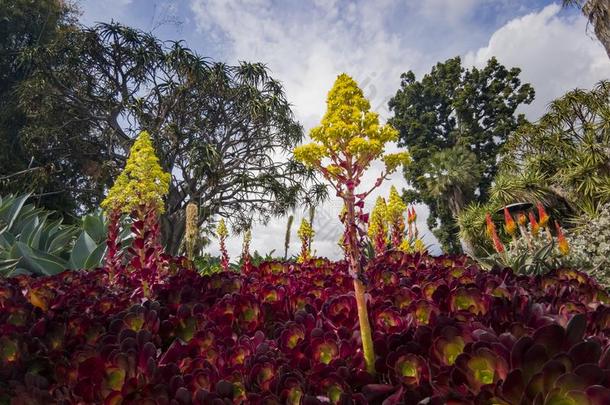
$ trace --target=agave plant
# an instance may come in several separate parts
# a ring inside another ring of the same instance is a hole
[[[39,275],[54,275],[66,270],[89,269],[100,267],[106,248],[106,218],[100,213],[86,215],[74,225],[64,223],[63,218],[55,218],[54,212],[38,208],[28,202],[29,194],[18,196],[10,195],[0,198],[0,276],[14,276],[22,274]],[[126,239],[129,235],[123,234],[121,239]]]

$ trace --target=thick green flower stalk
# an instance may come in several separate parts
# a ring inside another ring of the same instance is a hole
[[[189,202],[186,207],[185,232],[185,246],[186,254],[189,260],[193,260],[194,258],[196,246],[197,246],[199,237],[199,227],[198,206],[193,202]]]
[[[312,227],[310,223],[306,219],[302,219],[300,226],[297,232],[298,236],[301,241],[301,251],[299,256],[297,260],[300,263],[304,263],[308,261],[311,257],[311,246],[315,232]]]
[[[378,256],[383,254],[387,249],[387,236],[388,232],[386,218],[386,214],[387,208],[385,200],[383,197],[378,197],[369,218],[369,226],[367,231],[369,238],[372,242],[375,253]]]
[[[228,252],[226,246],[226,239],[229,233],[225,223],[224,219],[220,219],[216,230],[219,240],[221,256],[220,263],[223,271],[229,271],[229,259]]]
[[[130,263],[133,269],[138,271],[143,280],[143,287],[145,291],[156,281],[160,264],[160,255],[162,251],[159,239],[160,234],[159,230],[158,217],[165,209],[163,199],[169,189],[170,175],[162,170],[157,157],[149,135],[145,130],[139,134],[132,147],[124,169],[110,190],[106,198],[101,204],[110,219],[116,223],[110,224],[109,229],[113,230],[112,235],[109,234],[107,263],[112,263],[113,267],[119,266],[116,259],[116,240],[109,240],[118,236],[118,222],[122,214],[132,215],[133,220],[132,233],[134,234],[133,249],[134,255]],[[112,267],[110,271],[116,270]]]
[[[375,360],[370,323],[366,303],[361,264],[361,248],[359,244],[359,229],[357,223],[365,217],[362,211],[366,197],[400,166],[410,162],[410,155],[406,152],[383,155],[387,142],[395,142],[398,138],[398,132],[390,125],[380,125],[378,113],[370,111],[370,104],[354,80],[346,74],[341,74],[337,78],[327,97],[327,110],[319,126],[312,129],[310,135],[313,142],[294,149],[295,158],[311,168],[318,170],[336,191],[337,196],[343,199],[346,209],[344,224],[346,228],[345,239],[350,272],[353,277],[364,356],[368,373],[375,373]],[[372,186],[360,191],[362,177],[373,161],[378,159],[384,160],[385,168]]]
[[[290,240],[292,224],[294,220],[294,217],[295,216],[291,215],[288,217],[285,235],[284,246],[284,259],[288,258],[287,257],[288,252],[290,244]]]

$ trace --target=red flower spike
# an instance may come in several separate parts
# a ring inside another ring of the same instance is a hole
[[[527,224],[527,219],[526,215],[522,212],[521,211],[518,215],[518,224],[521,226],[525,226],[526,222]]]
[[[549,217],[545,210],[544,205],[543,207],[542,203],[538,202],[537,205],[538,212],[539,216],[538,220],[540,227],[546,227],[547,224],[549,220]]]
[[[568,242],[564,234],[560,225],[556,220],[555,222],[556,230],[557,232],[558,248],[561,254],[565,256],[569,254],[570,250]]]
[[[492,236],[495,232],[495,224],[494,224],[490,213],[488,211],[486,214],[486,229],[487,235],[491,238]]]
[[[540,226],[536,220],[535,216],[534,216],[533,212],[529,212],[529,217],[531,232],[533,236],[537,237],[539,234]]]
[[[504,217],[505,221],[504,228],[507,233],[511,236],[515,234],[517,227],[513,218],[506,207],[504,209]]]

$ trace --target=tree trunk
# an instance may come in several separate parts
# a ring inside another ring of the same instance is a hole
[[[174,214],[166,213],[161,216],[160,220],[162,239],[162,245],[164,246],[166,254],[177,255],[179,252],[185,229],[185,219],[184,210],[180,210],[173,213]]]
[[[582,9],[583,14],[588,18],[589,22],[593,25],[595,34],[598,39],[604,47],[610,59],[610,2],[607,0],[588,0],[584,5]]]

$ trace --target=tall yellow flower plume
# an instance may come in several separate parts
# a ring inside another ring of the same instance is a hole
[[[386,219],[391,225],[400,221],[404,221],[403,216],[407,208],[407,206],[402,199],[396,189],[395,186],[391,186],[390,193],[388,199],[386,214]]]
[[[385,200],[383,197],[378,197],[370,216],[368,229],[367,232],[377,254],[381,254],[386,250],[388,229],[386,219],[386,214],[387,208]]]
[[[388,124],[382,126],[379,121],[379,114],[370,110],[370,103],[364,96],[363,92],[352,78],[346,74],[341,74],[337,78],[327,97],[327,110],[319,126],[312,129],[310,135],[313,142],[295,148],[294,153],[296,159],[308,166],[321,170],[330,181],[334,181],[346,175],[346,167],[339,165],[337,159],[338,155],[349,155],[352,160],[358,167],[358,171],[362,172],[369,166],[371,161],[380,158],[384,161],[388,173],[393,172],[401,165],[410,163],[411,159],[408,152],[402,152],[383,155],[384,147],[387,142],[395,142],[398,138],[398,131]],[[330,164],[324,166],[321,161],[325,158],[330,158]]]
[[[297,232],[297,234],[300,239],[302,244],[301,249],[300,255],[297,260],[299,263],[303,263],[311,258],[311,246],[314,235],[315,237],[315,232],[311,224],[305,219],[303,219]]]
[[[132,147],[124,169],[115,182],[101,206],[107,212],[118,210],[127,214],[142,205],[155,209],[159,213],[164,213],[163,197],[169,192],[170,174],[163,171],[154,150],[149,134],[144,130],[139,135]]]

